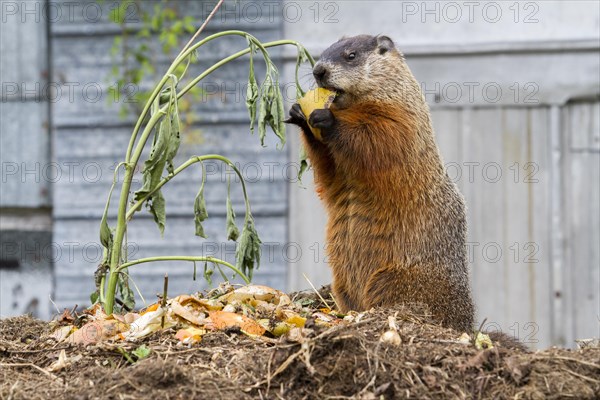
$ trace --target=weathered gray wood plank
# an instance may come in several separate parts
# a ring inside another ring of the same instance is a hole
[[[492,163],[502,164],[503,153],[502,140],[502,126],[501,111],[486,109],[473,109],[466,120],[468,131],[464,132],[463,142],[464,146],[463,171],[465,181],[463,185],[468,206],[469,240],[469,249],[472,255],[473,291],[478,311],[477,315],[480,322],[487,317],[489,329],[505,329],[506,321],[506,294],[504,290],[506,278],[502,265],[502,244],[504,220],[494,217],[503,213],[502,185],[498,182],[486,181],[484,173],[485,168]]]
[[[530,124],[529,137],[531,159],[539,168],[533,178],[539,181],[528,183],[529,198],[532,241],[540,247],[534,257],[537,261],[526,266],[529,274],[529,288],[531,292],[529,298],[532,303],[532,323],[524,333],[523,339],[528,339],[528,335],[533,335],[531,339],[536,339],[540,342],[530,344],[535,348],[546,348],[552,344],[553,334],[552,281],[551,249],[552,245],[551,212],[551,188],[550,157],[549,112],[548,108],[533,108],[528,111]]]
[[[0,207],[44,207],[50,205],[49,183],[43,173],[48,167],[49,155],[48,104],[42,99],[48,85],[47,68],[47,50],[46,23],[35,13],[22,20],[20,13],[13,15],[7,11],[0,26],[0,82],[2,82],[2,97],[0,101],[0,156],[2,172],[0,199]],[[13,6],[20,8],[22,4],[15,2]]]
[[[505,277],[504,286],[501,290],[505,292],[504,316],[505,322],[503,328],[523,340],[524,325],[533,322],[533,313],[535,293],[532,286],[533,272],[536,263],[527,262],[536,256],[540,245],[532,237],[532,222],[530,218],[533,209],[530,186],[536,184],[527,182],[538,178],[528,176],[537,170],[537,163],[530,158],[531,147],[530,138],[530,123],[526,109],[507,108],[502,111],[503,125],[502,138],[503,154],[501,186],[502,187],[504,231],[502,237],[502,266]]]
[[[569,217],[568,222],[569,241],[567,249],[570,262],[568,268],[571,287],[570,310],[572,317],[571,335],[575,339],[582,339],[597,336],[600,324],[593,316],[600,316],[600,271],[599,242],[600,221],[598,210],[599,206],[600,154],[591,151],[594,121],[592,114],[598,103],[576,103],[565,108],[568,118],[568,135],[572,138],[568,169],[565,173],[570,186],[567,197],[566,211]]]

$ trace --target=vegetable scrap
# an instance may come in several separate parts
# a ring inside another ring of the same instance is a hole
[[[182,344],[191,344],[200,342],[207,333],[217,331],[237,331],[250,337],[270,339],[287,335],[291,338],[300,338],[308,317],[312,318],[317,325],[329,327],[349,322],[355,319],[359,314],[342,315],[330,308],[322,308],[316,311],[304,306],[299,302],[293,302],[288,295],[278,290],[263,285],[250,285],[234,287],[227,282],[205,294],[180,295],[167,301],[165,307],[161,307],[160,303],[153,304],[138,312],[132,312],[122,315],[116,314],[106,315],[101,305],[97,304],[83,312],[79,318],[61,318],[54,321],[56,327],[52,335],[56,341],[87,345],[107,341],[135,341],[148,336],[155,332],[166,330],[173,327],[177,329],[175,336]]]
[[[307,119],[315,109],[329,109],[336,97],[336,92],[328,89],[321,88],[317,88],[306,93],[305,96],[297,100],[300,107]],[[312,127],[309,122],[309,126],[313,134],[319,141],[323,141],[320,129]]]

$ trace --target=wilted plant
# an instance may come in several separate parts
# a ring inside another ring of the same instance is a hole
[[[284,145],[285,141],[284,110],[283,99],[279,84],[279,73],[266,48],[285,45],[296,46],[298,53],[296,69],[296,86],[298,98],[304,94],[298,81],[298,71],[300,64],[307,61],[314,65],[314,60],[302,45],[293,40],[284,40],[262,43],[249,33],[235,30],[219,32],[196,42],[196,38],[220,4],[219,3],[188,44],[175,59],[151,93],[134,127],[125,156],[125,160],[117,166],[100,225],[100,239],[104,249],[103,260],[95,274],[96,290],[92,295],[92,302],[101,302],[107,314],[113,313],[117,289],[124,307],[133,308],[135,296],[129,286],[128,268],[138,264],[160,261],[188,261],[193,263],[196,271],[196,262],[204,262],[205,277],[209,278],[212,269],[208,268],[209,263],[220,271],[222,266],[228,268],[248,283],[260,261],[260,241],[252,216],[244,180],[240,172],[229,159],[221,155],[201,155],[192,157],[178,167],[173,164],[180,145],[181,126],[179,112],[179,101],[209,74],[226,64],[246,54],[250,54],[246,102],[250,118],[250,131],[254,133],[254,126],[258,123],[258,137],[263,145],[268,125]],[[245,203],[245,217],[240,235],[235,220],[235,215],[228,192],[226,203],[227,209],[227,236],[229,240],[239,240],[236,251],[236,265],[213,257],[197,256],[160,256],[131,260],[127,259],[126,244],[127,223],[145,205],[152,215],[162,234],[166,223],[165,200],[161,191],[162,187],[185,169],[197,163],[202,169],[202,180],[194,204],[196,235],[206,237],[202,224],[208,216],[204,196],[206,173],[203,163],[208,160],[216,160],[222,162],[236,173],[241,182]],[[180,88],[189,66],[199,55],[200,48],[207,43],[226,36],[239,36],[246,39],[248,47],[219,61]],[[124,169],[124,177],[119,200],[116,226],[112,228],[108,225],[108,214],[111,196],[117,181],[116,177],[120,168]],[[130,205],[130,193],[133,176],[143,151],[152,136],[149,158],[143,162],[142,187],[133,194],[133,201]],[[255,53],[261,55],[266,65],[266,74],[260,86],[255,75],[254,66]]]

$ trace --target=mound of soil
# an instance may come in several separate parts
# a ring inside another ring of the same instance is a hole
[[[194,399],[399,399],[403,398],[424,399],[551,399],[565,398],[588,399],[600,398],[600,347],[577,350],[550,349],[533,353],[501,343],[490,349],[478,350],[472,345],[457,342],[458,333],[434,324],[424,309],[414,306],[371,310],[359,322],[327,328],[307,323],[312,332],[300,342],[285,339],[251,338],[235,330],[207,333],[199,344],[184,347],[174,337],[174,329],[158,332],[138,342],[103,343],[87,346],[59,343],[49,337],[50,328],[48,323],[25,316],[0,320],[0,398],[5,399]],[[401,343],[384,342],[379,339],[389,328],[389,316],[396,317]],[[134,362],[130,354],[142,344],[151,350],[147,357]],[[64,360],[60,368],[52,368],[60,359]]]

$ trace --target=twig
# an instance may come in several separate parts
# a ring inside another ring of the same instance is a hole
[[[342,310],[341,309],[338,303],[337,302],[337,301],[333,295],[334,294],[330,292],[329,294],[336,307],[337,312],[338,311]]]
[[[163,292],[161,303],[161,308],[165,308],[167,303],[168,282],[168,273],[165,273],[164,281]],[[164,313],[161,319],[161,329],[164,329],[165,317]]]
[[[355,322],[349,325],[340,325],[334,326],[323,332],[312,339],[310,340],[317,341],[324,337],[332,334],[347,328],[354,327],[368,323],[372,322],[373,321],[377,319],[374,316],[373,318],[369,318],[361,320],[362,321]]]
[[[57,376],[36,365],[32,363],[0,363],[0,366],[5,367],[30,367],[34,368],[43,373],[54,380],[55,380],[60,383]]]
[[[14,384],[11,386],[8,398],[9,400],[14,398],[14,393],[16,389],[19,382],[19,380],[16,380]]]
[[[548,359],[560,359],[560,360],[576,362],[596,369],[600,369],[600,365],[591,363],[581,360],[574,358],[560,356],[556,356],[552,355],[548,357],[546,358]],[[539,357],[539,355],[537,358],[545,358],[547,357]]]
[[[67,346],[52,348],[33,350],[17,350],[7,349],[6,351],[10,353],[11,353],[32,354],[59,350],[66,349],[70,347],[70,345],[67,345]]]
[[[304,350],[301,346],[300,350],[288,357],[277,369],[274,373],[267,378],[267,381],[270,382],[273,378],[287,369],[287,368],[296,358],[304,353]]]
[[[205,20],[201,26],[196,32],[194,35],[188,42],[176,58],[179,58],[192,44],[195,41],[219,8],[222,4],[224,0],[219,0],[219,1]]]
[[[321,295],[315,287],[307,276],[303,272],[303,275],[305,279],[310,285],[317,295],[325,305],[327,307],[330,309],[331,309],[328,304],[327,302]]]
[[[130,364],[134,364],[135,362],[126,350],[120,347],[117,347],[116,349]]]
[[[600,382],[600,381],[597,380],[577,373],[571,370],[567,369],[565,369],[565,371],[577,377],[596,384]]]

